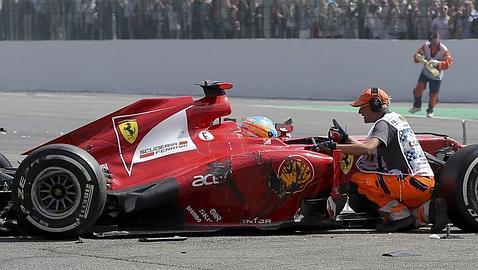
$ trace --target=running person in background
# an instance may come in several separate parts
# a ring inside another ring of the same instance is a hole
[[[414,99],[413,107],[408,111],[411,113],[415,113],[421,110],[422,100],[422,96],[428,82],[429,84],[429,100],[427,112],[427,117],[433,117],[434,108],[438,102],[438,95],[443,76],[443,70],[447,69],[452,65],[453,61],[451,54],[447,47],[440,41],[440,37],[438,33],[432,33],[429,38],[429,40],[422,45],[417,51],[414,56],[415,63],[420,63],[424,64],[416,86],[413,91]]]

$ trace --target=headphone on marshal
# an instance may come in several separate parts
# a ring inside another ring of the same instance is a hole
[[[373,112],[379,112],[383,110],[383,102],[379,95],[379,89],[376,87],[372,87],[371,90],[372,97],[369,101],[369,105],[370,107]]]

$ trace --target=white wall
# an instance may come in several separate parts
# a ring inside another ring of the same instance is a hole
[[[111,92],[144,93],[159,95],[202,95],[201,90],[193,84],[205,79],[222,80],[233,82],[235,87],[228,95],[235,96],[349,100],[354,98],[362,88],[374,86],[388,89],[395,101],[411,100],[411,93],[419,74],[420,66],[413,63],[412,56],[423,41],[340,40],[319,40],[126,40],[104,41],[4,41],[0,42],[0,90],[98,91]],[[451,50],[455,63],[445,74],[440,97],[440,101],[457,102],[478,102],[477,70],[478,58],[478,40],[451,40],[444,42]]]

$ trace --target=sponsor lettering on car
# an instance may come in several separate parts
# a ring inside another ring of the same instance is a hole
[[[198,137],[202,140],[205,141],[209,141],[214,140],[214,135],[209,132],[210,131],[203,130],[198,133]]]
[[[189,204],[186,208],[186,209],[189,213],[196,221],[197,223],[201,223],[203,220],[210,223],[214,222],[218,222],[222,220],[222,219],[221,215],[217,212],[217,210],[213,208],[208,211],[205,209],[201,209],[196,212]]]
[[[167,152],[182,148],[184,148],[188,146],[188,141],[178,141],[180,142],[175,142],[159,145],[154,147],[150,147],[145,149],[140,150],[140,159],[150,157],[155,155],[167,153]]]
[[[189,204],[186,208],[186,209],[190,214],[196,221],[197,223],[201,223],[202,221],[202,220],[198,214],[194,211],[190,205]]]
[[[195,187],[207,186],[212,185],[216,185],[221,183],[220,179],[222,179],[222,177],[211,174],[207,174],[205,175],[199,175],[193,176],[194,181],[192,182],[192,186]]]
[[[266,218],[262,218],[256,217],[252,219],[244,219],[240,222],[243,224],[270,224],[272,223],[271,219]]]

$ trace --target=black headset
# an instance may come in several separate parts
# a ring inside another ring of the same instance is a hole
[[[376,87],[372,87],[371,90],[372,97],[369,101],[369,105],[370,107],[373,112],[379,112],[383,110],[383,102],[379,95],[379,89]]]

